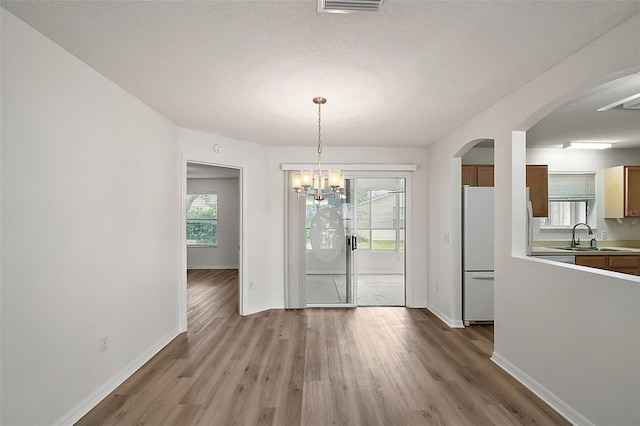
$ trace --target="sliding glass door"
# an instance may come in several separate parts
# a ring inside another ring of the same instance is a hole
[[[357,279],[358,298],[356,300],[358,306],[405,306],[405,237],[406,233],[405,182],[404,178],[373,178],[363,177],[356,180],[357,220],[357,233],[359,245]]]
[[[346,180],[344,195],[337,197],[328,197],[318,205],[312,197],[298,198],[287,186],[285,265],[285,307],[298,309],[309,307],[400,306],[407,306],[413,294],[407,290],[406,248],[410,247],[411,239],[408,230],[411,222],[408,205],[410,188],[407,177],[399,174],[354,171]]]
[[[352,180],[347,179],[345,183],[345,194],[340,197],[331,196],[319,204],[310,197],[306,198],[305,225],[306,223],[305,240],[306,269],[305,273],[306,291],[306,306],[335,306],[354,307],[356,298],[354,252],[357,247],[355,214],[356,210]]]

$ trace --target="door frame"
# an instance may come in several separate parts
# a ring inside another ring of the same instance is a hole
[[[413,225],[411,212],[409,187],[410,173],[403,173],[401,176],[399,173],[357,172],[348,176],[355,181],[355,191],[360,190],[360,186],[359,181],[369,179],[404,179],[404,193],[405,223],[405,234],[404,238],[405,248],[402,253],[403,265],[403,288],[404,302],[402,306],[410,308],[408,291],[410,287],[408,277],[409,264],[407,258],[409,251],[409,239],[411,238],[409,230]],[[356,262],[355,267],[358,268],[357,260],[363,260],[357,258],[364,253],[356,254]],[[355,273],[357,278],[358,271]],[[358,230],[356,225],[356,232]],[[369,275],[365,273],[362,275]],[[358,305],[356,300],[356,305]]]
[[[186,210],[185,208],[187,200],[187,164],[189,163],[222,168],[234,169],[239,171],[238,184],[239,205],[238,206],[240,219],[238,233],[238,305],[238,310],[240,315],[244,315],[246,311],[243,292],[243,276],[244,258],[243,254],[244,238],[243,232],[245,221],[243,193],[243,171],[242,167],[232,166],[207,162],[205,161],[188,159],[185,155],[181,155],[181,162],[180,233],[180,256],[181,270],[179,288],[179,328],[180,332],[187,332],[187,313],[188,309],[187,290],[187,255],[186,232]]]

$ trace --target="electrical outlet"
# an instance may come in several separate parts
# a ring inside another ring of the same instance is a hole
[[[601,238],[602,240],[606,240],[607,236],[607,232],[606,230],[602,230],[601,233]]]
[[[108,337],[106,336],[104,336],[100,338],[99,352],[101,353],[106,351],[108,348]]]

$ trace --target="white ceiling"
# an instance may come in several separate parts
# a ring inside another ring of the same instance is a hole
[[[317,110],[311,99],[320,95],[329,99],[323,110],[323,144],[330,146],[422,146],[430,144],[640,10],[640,1],[418,1],[388,0],[381,14],[318,14],[315,0],[255,1],[0,1],[3,6],[114,82],[180,126],[268,145],[316,145]]]
[[[527,146],[532,147],[554,147],[561,148],[564,143],[575,141],[595,141],[612,142],[615,148],[640,148],[640,109],[626,109],[621,106],[604,111],[597,110],[633,95],[640,93],[640,72],[607,83],[590,90],[561,106],[547,116],[531,128],[527,133]]]

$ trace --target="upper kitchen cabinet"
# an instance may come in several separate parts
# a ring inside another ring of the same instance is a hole
[[[532,204],[533,214],[534,217],[548,217],[548,165],[526,165],[526,183],[529,190],[529,197]],[[470,164],[463,164],[461,168],[462,172],[461,177],[462,185],[492,187],[494,186],[494,165]]]
[[[548,165],[526,165],[526,185],[529,189],[529,197],[532,205],[533,217],[548,217]]]
[[[640,166],[618,166],[604,169],[604,218],[610,218],[621,219],[627,217],[640,217]]]
[[[463,164],[462,167],[462,173],[461,177],[462,185],[485,187],[494,187],[494,165]]]

